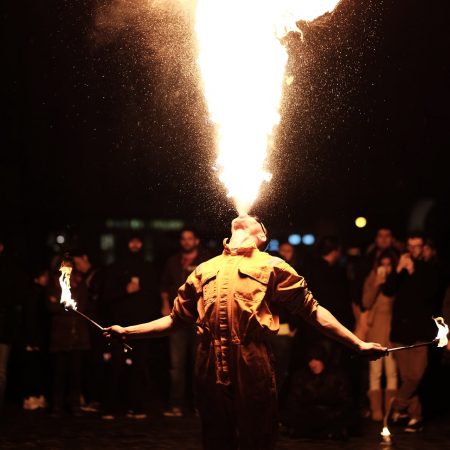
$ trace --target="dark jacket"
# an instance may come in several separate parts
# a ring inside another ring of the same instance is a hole
[[[0,256],[0,343],[11,344],[15,339],[19,325],[20,308],[23,301],[25,283],[23,275],[15,261],[3,252]]]
[[[420,260],[414,260],[414,272],[411,276],[405,269],[391,277],[385,285],[383,290],[386,295],[395,296],[392,319],[391,334],[391,341],[407,345],[422,341],[427,341],[431,340],[435,337],[437,330],[432,318],[433,314],[440,313],[434,310],[436,294],[438,287],[438,277],[434,265]]]
[[[104,292],[102,298],[107,323],[112,324],[116,323],[125,326],[132,325],[152,320],[156,318],[160,317],[160,302],[154,269],[151,263],[146,261],[141,253],[137,254],[128,253],[126,256],[106,268],[104,276]],[[127,291],[127,286],[133,277],[139,278],[140,291],[130,294]]]
[[[173,302],[177,294],[179,286],[180,287],[185,283],[188,276],[194,271],[197,266],[206,261],[210,257],[205,253],[199,251],[198,256],[192,261],[191,265],[187,267],[183,267],[182,260],[183,254],[180,252],[172,256],[167,260],[161,281],[160,291],[168,293],[170,301],[170,306],[173,307]]]
[[[322,258],[318,258],[311,261],[309,267],[305,268],[304,275],[310,289],[314,294],[321,306],[327,308],[342,324],[351,329],[354,325],[351,304],[350,292],[345,270],[337,264],[331,265]]]
[[[34,283],[33,283],[24,302],[23,313],[23,344],[26,346],[36,347],[42,350],[48,349],[49,340],[50,318],[49,312],[47,306],[47,295],[46,288]]]

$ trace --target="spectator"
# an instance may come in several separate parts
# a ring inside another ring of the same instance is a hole
[[[143,252],[143,241],[140,236],[134,235],[128,239],[125,255],[106,269],[105,274],[103,299],[107,321],[114,323],[118,321],[131,325],[139,323],[143,320],[151,320],[159,316],[158,312],[159,306],[155,274],[152,264],[145,260]],[[106,356],[107,362],[107,374],[106,393],[104,401],[102,418],[106,420],[113,420],[119,410],[118,394],[122,379],[128,366],[129,377],[127,384],[126,401],[127,417],[139,420],[146,419],[145,400],[147,391],[148,369],[147,365],[148,357],[148,341],[138,341],[133,344],[133,353],[124,353],[122,346],[118,342],[113,342]]]
[[[20,305],[22,297],[21,286],[23,285],[22,281],[21,272],[18,266],[8,252],[7,245],[2,237],[0,240],[0,412],[3,406],[7,380],[7,372],[8,364],[11,348],[15,335],[18,306]]]
[[[368,311],[367,316],[367,322],[368,330],[365,338],[370,341],[379,342],[384,346],[388,347],[391,326],[392,314],[393,297],[385,294],[384,290],[387,279],[392,276],[396,266],[396,255],[388,250],[380,254],[376,266],[370,273],[365,281],[363,291],[363,307]],[[397,370],[394,357],[391,353],[390,355],[376,361],[371,361],[369,365],[370,369],[369,376],[369,389],[368,394],[370,402],[371,416],[373,421],[381,421],[383,418],[383,399],[381,387],[381,382],[383,371],[386,378],[386,386],[384,398],[384,407],[388,409],[391,399],[396,395],[397,385]]]
[[[365,280],[377,263],[381,254],[386,251],[389,251],[398,256],[399,252],[391,229],[387,227],[380,227],[377,231],[374,241],[368,248],[366,253],[362,259],[359,268],[357,269],[356,284],[356,301],[361,305],[363,285]]]
[[[394,346],[408,345],[431,340],[435,334],[435,326],[431,318],[433,314],[433,303],[438,287],[438,278],[435,265],[423,260],[424,237],[419,234],[411,234],[407,241],[407,252],[401,255],[394,276],[385,287],[385,295],[395,295],[391,332],[391,340]],[[395,356],[400,375],[401,383],[396,399],[393,405],[393,419],[398,421],[403,417],[410,418],[405,431],[414,432],[422,428],[422,407],[417,391],[427,366],[428,356],[428,347],[420,347],[409,351],[397,352]]]
[[[82,352],[89,349],[89,338],[88,323],[76,314],[65,310],[60,302],[61,290],[59,284],[59,273],[55,272],[51,278],[49,289],[48,306],[51,316],[50,345],[49,349],[52,359],[53,376],[52,385],[52,416],[56,418],[62,415],[67,399],[70,412],[77,417],[80,413]],[[86,311],[88,306],[88,291],[80,273],[74,270],[71,275],[71,284],[72,298],[76,301],[79,310]]]
[[[40,268],[35,271],[32,285],[29,293],[24,303],[23,317],[24,354],[23,367],[24,371],[23,375],[24,379],[24,397],[23,408],[27,410],[34,410],[40,408],[45,408],[47,403],[44,396],[44,378],[45,364],[47,361],[49,321],[46,292],[49,282],[49,273],[47,268]]]
[[[194,366],[194,359],[196,343],[195,327],[190,326],[178,330],[169,336],[170,356],[171,367],[170,372],[171,383],[170,390],[169,409],[163,412],[166,417],[179,417],[183,415],[183,409],[186,405],[188,393],[187,385],[187,372],[191,373]],[[180,251],[168,259],[163,274],[161,284],[162,315],[170,314],[178,289],[199,264],[208,259],[206,254],[200,250],[200,240],[196,231],[191,228],[185,228],[180,232],[179,239]]]
[[[330,370],[326,351],[321,345],[317,345],[308,351],[307,365],[292,376],[287,415],[284,421],[290,431],[291,437],[296,438],[304,437],[317,438],[347,439],[350,420],[351,402],[350,393],[346,379],[340,371]]]
[[[427,262],[434,262],[437,258],[437,251],[433,241],[430,239],[426,239],[426,242],[424,243],[423,250],[423,260]]]
[[[288,242],[282,242],[279,246],[279,250],[278,252],[280,257],[293,267],[294,269],[298,271],[298,263],[296,251],[294,246]]]
[[[324,237],[319,243],[318,248],[318,257],[312,259],[308,267],[304,269],[305,277],[308,281],[310,288],[315,294],[323,306],[331,311],[340,322],[349,329],[353,329],[353,318],[349,288],[349,286],[344,268],[339,264],[341,256],[341,246],[337,238],[333,236]],[[342,347],[336,345],[334,341],[325,337],[310,325],[306,324],[299,329],[299,334],[303,336],[299,338],[304,348],[303,355],[310,346],[319,341],[323,342],[323,345],[336,349],[329,355],[333,355],[330,361],[331,364],[337,365],[341,363],[342,354],[341,353]]]
[[[101,333],[94,327],[89,327],[91,350],[83,354],[83,393],[81,409],[86,412],[97,412],[99,408],[103,382],[103,355],[105,348],[105,342]],[[96,321],[103,322],[100,299],[103,288],[103,284],[104,272],[93,265],[86,251],[78,250],[71,253],[73,261],[74,267],[81,275],[87,287],[89,297],[87,314]]]

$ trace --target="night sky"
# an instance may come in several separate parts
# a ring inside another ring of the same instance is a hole
[[[199,83],[192,41],[192,29],[179,13],[168,8],[155,11],[144,7],[145,1],[50,1],[6,2],[2,3],[2,69],[3,75],[1,192],[4,223],[15,224],[42,222],[50,228],[61,223],[113,217],[182,218],[198,223],[215,224],[230,220],[234,212],[211,168],[215,159],[213,135]],[[255,211],[275,227],[288,226],[311,229],[328,222],[351,228],[355,215],[366,214],[371,225],[388,224],[403,234],[412,206],[421,198],[435,199],[435,207],[427,225],[442,241],[449,226],[447,214],[450,185],[448,176],[450,76],[449,1],[387,0],[356,1],[344,0],[333,16],[305,28],[303,42],[298,35],[286,37],[290,58],[288,72],[294,76],[294,83],[285,90],[283,117],[269,161],[274,180],[265,188]]]

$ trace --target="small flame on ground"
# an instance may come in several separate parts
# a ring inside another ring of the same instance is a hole
[[[218,147],[217,167],[220,179],[228,189],[228,196],[234,199],[239,214],[247,213],[258,196],[261,185],[273,177],[265,168],[268,148],[272,147],[272,135],[280,120],[280,106],[288,54],[280,39],[291,31],[299,31],[296,21],[311,21],[335,8],[340,0],[198,0],[196,14],[196,30],[199,48],[198,62],[201,69],[205,93],[211,118],[217,127]],[[286,80],[292,84],[292,77]]]
[[[382,435],[380,436],[387,437],[391,436],[391,434],[388,428],[389,427],[383,427],[383,428],[380,434]]]
[[[438,328],[438,332],[436,338],[438,341],[439,339],[438,347],[445,347],[448,343],[448,338],[449,328],[442,317],[435,317],[437,318],[433,318]]]
[[[72,270],[72,267],[68,266],[63,263],[59,269],[61,273],[59,278],[59,282],[61,287],[61,298],[60,302],[64,307],[68,309],[72,309],[77,310],[77,303],[72,299],[71,292],[70,278]]]

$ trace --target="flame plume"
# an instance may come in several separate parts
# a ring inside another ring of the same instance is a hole
[[[60,285],[61,289],[61,299],[60,301],[66,309],[70,309],[77,310],[77,305],[76,300],[72,299],[71,290],[70,278],[72,270],[72,267],[68,266],[63,263],[59,270],[61,273],[59,280]]]
[[[299,31],[295,23],[300,20],[310,21],[334,9],[340,0],[198,0],[196,14],[196,30],[199,48],[199,62],[204,85],[204,91],[212,121],[216,124],[218,153],[217,165],[220,180],[226,185],[229,197],[233,198],[239,213],[247,213],[258,196],[261,185],[271,179],[271,175],[266,169],[267,150],[273,145],[271,141],[274,130],[280,121],[280,106],[288,54],[280,39],[290,31]]]
[[[448,338],[449,328],[442,317],[435,317],[437,318],[433,318],[438,328],[438,332],[436,337],[435,339],[439,341],[438,343],[438,347],[445,347],[448,343]]]

